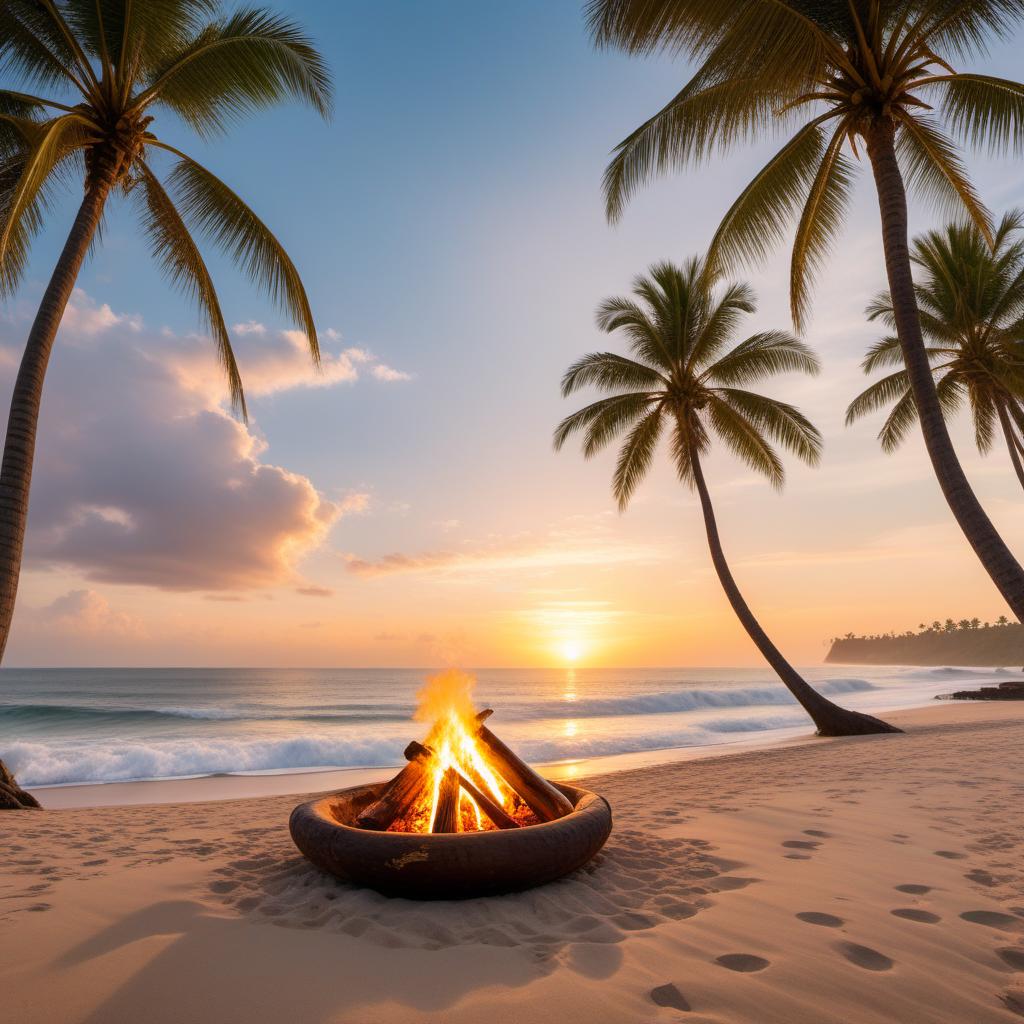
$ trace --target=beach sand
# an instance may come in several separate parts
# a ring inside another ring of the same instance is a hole
[[[321,874],[298,855],[285,827],[295,796],[197,803],[5,813],[0,820],[0,1019],[11,1024],[186,1024],[190,1022],[542,1022],[664,1021],[802,1024],[984,1024],[1024,1019],[1024,705],[944,705],[888,716],[909,730],[906,735],[806,742],[586,778],[586,783],[610,799],[617,824],[605,851],[590,867],[563,881],[524,894],[461,903],[417,904],[351,888]]]

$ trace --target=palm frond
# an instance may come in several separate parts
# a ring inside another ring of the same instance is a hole
[[[773,487],[779,489],[783,486],[785,475],[781,460],[764,435],[747,416],[714,393],[709,399],[706,414],[712,428],[730,450],[750,468],[768,478]]]
[[[170,282],[196,302],[200,313],[210,330],[226,375],[232,404],[246,420],[247,412],[242,383],[227,328],[212,279],[197,247],[185,223],[168,194],[150,168],[143,161],[136,161],[141,188],[132,191],[133,196],[141,191],[143,227],[150,241],[152,255],[167,275]]]
[[[563,376],[561,385],[562,395],[566,397],[584,387],[593,386],[606,391],[618,390],[648,392],[668,386],[668,381],[658,370],[612,352],[596,352],[587,354],[573,364]]]
[[[19,278],[24,265],[26,239],[38,229],[39,205],[48,180],[67,157],[82,145],[84,119],[76,114],[66,114],[39,124],[22,120],[17,128],[26,138],[25,149],[11,160],[7,170],[8,176],[17,168],[17,179],[11,182],[0,207],[0,286],[5,292],[11,290]]]
[[[815,426],[794,406],[766,396],[735,388],[718,388],[714,394],[740,414],[763,434],[771,438],[809,465],[818,465],[822,449],[822,436]]]
[[[937,76],[930,84],[942,88],[942,111],[954,132],[976,147],[987,146],[992,153],[1014,152],[1019,155],[1024,151],[1024,84],[986,75],[959,73],[951,76]]]
[[[697,335],[687,357],[686,364],[689,372],[698,371],[717,356],[735,333],[744,315],[756,312],[756,301],[753,291],[747,283],[735,282],[726,286],[724,293],[697,326]]]
[[[708,262],[713,266],[729,270],[744,262],[755,263],[763,261],[784,239],[786,230],[800,204],[804,202],[817,171],[825,145],[825,132],[815,120],[797,132],[751,181],[726,213],[709,246]]]
[[[320,357],[316,327],[304,286],[297,270],[281,243],[240,197],[210,171],[177,149],[155,143],[180,157],[169,177],[169,183],[186,220],[191,221],[220,249],[245,271],[255,286],[263,290],[305,332],[313,361],[318,364]]]
[[[973,388],[969,396],[969,403],[971,411],[976,446],[980,454],[984,455],[988,454],[993,446],[998,418],[998,410],[988,389],[980,388]]]
[[[848,427],[858,419],[894,402],[900,400],[910,389],[909,377],[905,368],[877,380],[857,396],[849,405],[846,411],[845,422]]]
[[[30,84],[44,87],[59,86],[72,86],[85,96],[89,90],[89,84],[75,69],[76,59],[66,40],[56,27],[44,5],[34,0],[5,0],[0,6],[0,70],[6,71]]]
[[[231,121],[288,97],[299,98],[325,117],[330,116],[332,101],[331,77],[327,65],[306,34],[291,20],[261,8],[246,8],[205,26],[181,52],[153,74],[152,84],[137,98],[140,105],[158,101],[170,107],[201,135],[215,135],[223,132]]]
[[[820,370],[820,363],[817,357],[807,345],[787,332],[774,330],[761,332],[748,338],[736,346],[704,371],[701,379],[712,385],[719,386],[749,384],[766,377],[788,372],[802,372],[815,376]]]
[[[613,477],[613,493],[620,511],[624,511],[633,493],[650,468],[661,432],[663,421],[661,408],[655,408],[646,414],[630,431],[619,453]]]
[[[810,291],[813,280],[824,264],[837,237],[850,202],[853,179],[853,165],[840,153],[847,136],[847,125],[841,123],[824,151],[816,174],[811,184],[797,228],[791,257],[790,294],[791,313],[794,325],[799,332],[805,329],[810,310]]]
[[[980,200],[956,151],[956,147],[931,119],[918,116],[901,118],[901,130],[897,135],[897,152],[906,169],[907,182],[911,189],[931,201],[937,210],[951,214],[964,213],[972,220],[990,243],[992,238],[990,216]]]
[[[570,437],[579,432],[585,432],[583,449],[585,457],[589,458],[596,454],[613,438],[630,427],[651,408],[653,397],[645,394],[629,393],[602,399],[588,405],[564,418],[554,432],[553,443],[555,450],[559,451]]]
[[[62,0],[62,7],[68,23],[85,49],[100,62],[101,66],[113,71],[119,87],[130,86],[133,77],[147,77],[181,51],[201,29],[205,21],[217,15],[220,5],[219,0],[92,0]]]
[[[639,187],[657,175],[703,161],[713,152],[725,153],[735,145],[754,136],[765,118],[777,105],[776,97],[758,88],[756,81],[748,79],[729,79],[707,83],[697,76],[659,111],[618,144],[604,173],[602,184],[608,220],[613,223],[620,219],[626,206]]]

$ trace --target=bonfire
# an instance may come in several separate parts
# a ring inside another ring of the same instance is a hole
[[[562,818],[574,809],[569,799],[510,749],[485,724],[493,712],[489,708],[477,712],[472,700],[472,678],[462,672],[450,671],[434,676],[421,691],[417,719],[429,724],[424,740],[411,742],[404,752],[408,763],[387,785],[377,799],[356,816],[355,825],[367,830],[418,833],[452,833],[515,829]]]

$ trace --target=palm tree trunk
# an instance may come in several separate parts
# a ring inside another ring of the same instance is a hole
[[[813,689],[789,663],[767,635],[753,614],[739,590],[726,560],[719,536],[715,514],[696,450],[691,447],[690,456],[694,479],[701,504],[712,561],[722,586],[735,614],[762,655],[814,722],[819,735],[826,736],[859,735],[877,733],[890,733],[902,731],[874,717],[839,707]]]
[[[1019,449],[1019,441],[1004,405],[1000,402],[997,407],[1000,422],[1010,457],[1020,485],[1024,488],[1024,466],[1021,461]]]
[[[116,176],[119,161],[115,160],[91,180],[30,330],[14,386],[0,472],[0,661],[9,636],[19,582],[28,512],[35,443],[45,374],[58,329],[84,259],[100,222],[104,205]],[[4,798],[12,791],[23,807],[39,805],[15,783],[10,772],[0,759],[0,777],[6,781]],[[0,807],[10,805],[0,800]]]
[[[936,393],[931,367],[923,343],[908,248],[908,223],[905,188],[895,152],[895,125],[890,119],[879,119],[865,137],[875,179],[881,216],[884,254],[897,331],[928,455],[944,496],[959,526],[985,569],[1019,620],[1024,621],[1024,569],[1007,547],[974,494],[955,453]]]

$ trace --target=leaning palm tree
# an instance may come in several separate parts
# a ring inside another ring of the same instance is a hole
[[[217,347],[235,409],[246,415],[242,385],[218,296],[192,231],[198,231],[240,265],[305,331],[314,363],[319,360],[316,327],[299,274],[279,241],[238,195],[208,169],[152,132],[156,114],[173,114],[203,137],[217,137],[241,116],[294,96],[327,116],[331,100],[330,78],[321,56],[294,22],[259,8],[221,14],[216,0],[4,0],[0,13],[0,73],[10,87],[0,89],[0,295],[10,296],[20,282],[32,238],[47,222],[47,205],[58,186],[79,182],[85,193],[30,330],[15,384],[0,473],[0,658],[6,646],[18,585],[43,380],[57,330],[84,259],[95,238],[110,197],[124,197],[136,207],[156,261],[172,283],[195,300]],[[152,157],[163,153],[173,163],[162,181]]]
[[[943,231],[931,231],[913,241],[911,260],[920,271],[915,292],[940,407],[950,417],[967,403],[972,414],[976,446],[983,455],[991,450],[997,432],[1002,435],[1019,482],[1024,486],[1022,429],[1024,425],[1024,240],[1018,237],[1024,222],[1024,213],[1015,210],[1006,214],[994,231],[992,248],[975,224],[952,223]],[[875,410],[893,405],[878,436],[884,450],[891,453],[902,443],[916,418],[916,409],[897,336],[887,336],[871,347],[862,365],[866,374],[883,367],[901,367],[872,384],[848,406],[846,424]],[[868,317],[895,329],[895,315],[890,294],[881,293],[868,308]]]
[[[1024,84],[987,75],[961,71],[954,65],[981,52],[990,38],[1006,38],[1024,15],[1022,0],[587,0],[590,23],[597,42],[640,54],[661,50],[684,54],[698,62],[694,76],[666,106],[620,143],[604,177],[608,214],[614,220],[637,187],[656,173],[693,164],[774,129],[791,135],[728,210],[711,246],[711,259],[727,270],[742,261],[764,259],[796,221],[791,267],[791,307],[796,330],[803,330],[809,312],[811,279],[827,260],[847,211],[856,168],[844,151],[870,162],[879,203],[886,268],[896,328],[928,455],[948,505],[973,550],[1018,618],[1024,620],[1024,570],[1005,544],[972,491],[951,443],[923,339],[914,293],[909,250],[906,188],[968,216],[990,240],[990,221],[968,177],[951,134],[1001,152],[1024,145]]]
[[[330,76],[321,56],[294,22],[257,7],[221,14],[219,0],[4,0],[0,7],[0,174],[0,296],[11,296],[23,275],[32,238],[47,222],[47,205],[60,186],[78,182],[85,193],[30,330],[14,387],[0,473],[0,659],[6,646],[19,582],[37,427],[45,373],[61,319],[111,196],[125,197],[136,207],[155,259],[170,281],[196,302],[224,365],[233,406],[244,418],[246,411],[242,385],[217,293],[192,231],[197,231],[236,262],[305,331],[314,363],[319,363],[317,335],[308,299],[295,266],[276,237],[234,191],[204,166],[154,134],[152,126],[157,113],[174,115],[203,137],[218,137],[238,118],[293,96],[328,116],[331,102]],[[0,762],[0,779],[10,791],[0,794],[9,805],[29,806]],[[173,163],[162,181],[152,158],[160,154]]]
[[[624,434],[613,478],[613,493],[622,511],[653,462],[660,437],[667,429],[673,462],[680,480],[696,489],[701,505],[712,561],[733,610],[758,650],[812,719],[821,735],[830,736],[900,731],[875,718],[839,707],[814,690],[795,670],[769,638],[743,598],[726,561],[701,461],[710,448],[712,435],[775,487],[782,487],[785,472],[773,441],[811,465],[820,459],[820,433],[795,407],[743,387],[786,370],[817,374],[819,362],[803,342],[783,331],[765,331],[730,345],[743,314],[753,313],[756,299],[748,285],[732,283],[715,292],[719,276],[701,260],[693,257],[681,267],[662,262],[634,281],[634,298],[607,299],[598,309],[597,326],[606,333],[622,332],[631,347],[632,358],[606,351],[588,354],[571,366],[561,381],[565,397],[589,385],[611,394],[564,418],[554,433],[556,451],[574,434],[583,433],[583,452],[588,459]]]

